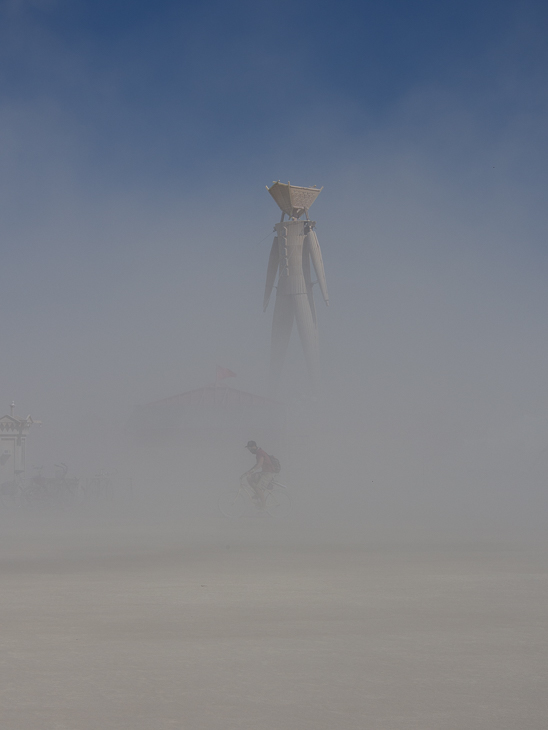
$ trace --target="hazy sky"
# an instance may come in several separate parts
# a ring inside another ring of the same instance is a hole
[[[278,179],[325,188],[312,210],[324,256],[331,304],[327,310],[318,301],[326,393],[356,426],[396,440],[399,451],[418,454],[425,443],[441,452],[536,452],[548,444],[546,308],[548,6],[543,2],[441,2],[410,0],[379,2],[140,2],[65,0],[1,0],[0,5],[0,199],[3,363],[0,375],[0,397],[44,422],[38,441],[59,461],[76,435],[123,422],[133,406],[212,382],[217,362],[239,373],[234,386],[259,391],[264,387],[272,310],[263,316],[261,305],[272,227],[279,215],[264,186]],[[303,377],[302,358],[296,342],[287,365]]]

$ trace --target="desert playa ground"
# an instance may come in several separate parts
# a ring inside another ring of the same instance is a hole
[[[162,730],[173,728],[209,730],[324,730],[544,730],[548,725],[548,553],[543,547],[496,544],[394,544],[327,539],[319,533],[304,540],[269,523],[229,524],[219,520],[206,526],[89,524],[67,525],[42,520],[23,525],[2,524],[0,614],[2,642],[1,727],[5,730]]]

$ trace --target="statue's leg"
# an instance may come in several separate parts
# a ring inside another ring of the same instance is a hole
[[[302,344],[313,393],[318,394],[320,383],[318,332],[316,323],[307,294],[294,295],[294,308],[298,331]]]
[[[270,371],[269,381],[271,394],[274,395],[277,391],[279,384],[282,370],[289,343],[293,323],[294,315],[292,298],[289,294],[277,293],[274,311],[272,327],[271,348]]]

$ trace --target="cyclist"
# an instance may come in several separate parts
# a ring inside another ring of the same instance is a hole
[[[255,441],[248,441],[246,447],[250,452],[256,456],[256,463],[252,468],[242,475],[241,479],[246,478],[248,483],[255,492],[255,497],[258,501],[258,505],[262,510],[265,506],[266,498],[266,491],[270,486],[275,476],[275,472],[269,455],[262,449],[258,447]]]

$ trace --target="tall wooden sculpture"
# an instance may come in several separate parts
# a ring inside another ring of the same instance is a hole
[[[322,189],[293,186],[289,183],[283,184],[278,181],[267,189],[282,211],[281,222],[275,225],[276,236],[273,243],[268,266],[264,300],[264,311],[266,311],[277,274],[278,280],[272,328],[270,369],[270,388],[273,395],[277,391],[293,325],[295,319],[302,344],[313,394],[317,394],[320,386],[320,376],[317,321],[313,296],[310,261],[311,259],[325,304],[329,304],[322,257],[315,229],[315,222],[309,219],[308,210]],[[304,214],[305,220],[299,220]]]

